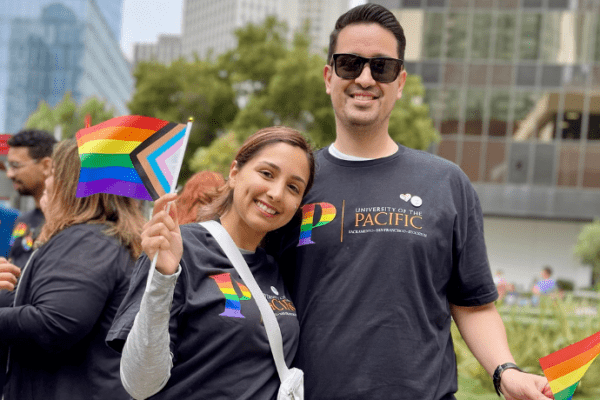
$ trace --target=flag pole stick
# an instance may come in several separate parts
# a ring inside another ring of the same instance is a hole
[[[177,183],[181,169],[185,152],[191,131],[192,126],[193,122],[193,117],[190,117],[188,120],[183,140],[182,150],[179,155],[177,164],[175,172],[173,175],[173,182],[171,182],[170,192],[171,194],[176,193],[177,187]],[[154,272],[157,262],[158,254],[159,250],[154,255],[148,276],[146,291],[149,288]],[[172,202],[168,202],[166,209],[167,214],[169,213]]]

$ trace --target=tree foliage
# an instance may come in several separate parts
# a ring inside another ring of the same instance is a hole
[[[578,256],[583,264],[591,265],[593,269],[592,283],[600,290],[600,220],[597,220],[592,223],[585,225],[580,234],[574,250],[575,255]]]
[[[62,129],[62,138],[70,138],[74,137],[77,131],[85,127],[85,117],[90,114],[91,120],[91,126],[105,121],[113,117],[115,113],[113,109],[107,109],[106,103],[94,97],[90,98],[79,106],[73,99],[68,91],[59,103],[54,107],[50,107],[45,101],[41,101],[36,111],[30,115],[26,123],[26,128],[35,129],[42,129],[50,132],[54,132],[56,126],[60,125]]]
[[[199,147],[195,152],[190,162],[190,166],[191,170],[198,171],[207,170],[221,173],[226,178],[229,174],[229,168],[240,146],[233,132],[230,132],[215,139],[208,147]]]
[[[414,75],[408,75],[406,80],[401,99],[396,102],[396,106],[392,112],[388,129],[391,137],[396,141],[407,147],[423,150],[427,150],[432,143],[437,142],[441,139],[438,132],[433,126],[433,122],[430,116],[429,105],[423,102],[425,94],[425,89],[422,83],[420,76]]]
[[[189,160],[197,148],[209,145],[217,136],[233,119],[238,111],[233,87],[229,77],[221,72],[215,63],[196,59],[190,62],[183,60],[177,61],[168,66],[154,62],[140,63],[134,74],[136,81],[136,90],[132,99],[128,105],[132,114],[148,116],[175,122],[186,122],[189,117],[193,117],[194,121],[186,153],[185,159]],[[180,177],[184,180],[192,173],[187,162],[183,164]]]
[[[286,50],[283,56],[273,57],[271,68],[273,72],[265,86],[264,90],[256,91],[249,95],[246,106],[236,117],[232,124],[232,130],[236,133],[237,139],[241,142],[251,134],[261,128],[274,125],[286,125],[305,132],[318,146],[325,145],[328,141],[318,140],[323,137],[334,137],[334,121],[329,96],[325,93],[322,72],[324,64],[324,57],[309,53],[309,43],[305,38],[305,34],[296,34],[291,47]]]
[[[262,92],[267,87],[275,72],[274,67],[277,61],[285,56],[287,52],[287,36],[288,30],[286,24],[278,21],[272,16],[266,19],[261,25],[249,24],[242,28],[236,29],[235,34],[238,44],[236,48],[229,51],[220,56],[217,62],[220,70],[226,72],[232,83],[236,87],[238,95],[245,96]]]

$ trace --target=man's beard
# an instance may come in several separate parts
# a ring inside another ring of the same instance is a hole
[[[21,196],[33,196],[34,193],[28,188],[21,188],[23,189],[19,189],[18,191]]]
[[[20,186],[16,189],[18,193],[22,196],[33,196],[34,194],[34,192],[32,188],[24,186],[22,182],[17,182],[22,186]]]

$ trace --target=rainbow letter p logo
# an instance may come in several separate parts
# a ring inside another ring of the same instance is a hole
[[[240,299],[233,286],[234,281],[229,273],[222,273],[224,274],[213,275],[209,277],[214,279],[225,298],[225,311],[219,315],[222,316],[240,318],[245,318],[241,312],[241,305],[240,301],[250,300],[252,297],[248,288],[243,284],[239,282],[236,282],[243,295]]]
[[[304,245],[313,244],[315,243],[311,240],[312,229],[326,224],[332,221],[336,215],[336,208],[332,204],[326,203],[315,203],[302,206],[302,223],[300,231],[300,239],[297,247]],[[322,211],[320,219],[318,223],[313,225],[315,206],[319,205]]]

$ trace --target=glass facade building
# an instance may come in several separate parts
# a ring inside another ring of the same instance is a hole
[[[97,7],[104,18],[116,41],[120,43],[121,35],[122,16],[123,4],[123,0],[96,0]]]
[[[421,76],[426,89],[426,97],[435,125],[442,135],[442,141],[433,149],[437,154],[458,164],[477,188],[484,211],[488,215],[578,220],[589,220],[600,215],[600,0],[385,0],[369,2],[384,5],[397,15],[407,35],[406,72]]]
[[[119,46],[122,0],[0,0],[0,132],[14,133],[22,128],[28,117],[37,107],[42,100],[53,106],[63,98],[65,92],[71,92],[76,101],[81,102],[90,97],[95,96],[105,101],[120,114],[128,113],[126,103],[130,98],[133,87],[130,65],[123,55]]]

